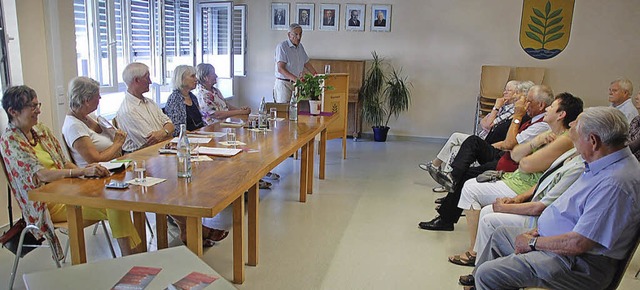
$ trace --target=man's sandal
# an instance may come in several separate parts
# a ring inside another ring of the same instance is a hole
[[[463,255],[455,255],[451,257],[448,258],[449,262],[450,262],[457,265],[474,267],[475,265],[476,256],[472,254],[468,251],[464,253],[464,260],[462,256]]]

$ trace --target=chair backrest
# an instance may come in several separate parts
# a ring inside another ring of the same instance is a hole
[[[632,247],[630,248],[625,256],[625,258],[619,261],[613,278],[611,282],[605,289],[608,290],[613,290],[617,289],[637,249],[640,244],[640,226],[636,231],[634,239],[632,243]]]
[[[515,67],[515,74],[513,79],[521,81],[531,81],[538,85],[542,84],[545,74],[545,68],[539,67]]]
[[[62,135],[62,140],[61,140],[63,144],[64,148],[65,148],[70,161],[75,164],[77,164],[76,163],[73,157],[71,149],[66,142],[66,139],[63,133]]]
[[[483,65],[482,67],[480,83],[480,96],[485,98],[496,99],[502,96],[503,91],[506,84],[508,82],[511,68],[508,66],[493,66]]]
[[[282,103],[274,103],[268,102],[264,104],[267,111],[268,111],[272,108],[276,108],[278,118],[287,118],[288,114],[288,104]]]

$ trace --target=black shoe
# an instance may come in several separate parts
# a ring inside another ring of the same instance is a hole
[[[444,199],[444,197],[440,197],[442,198],[437,198],[434,202],[437,204],[442,204]]]
[[[419,225],[420,228],[425,230],[438,231],[452,231],[454,230],[454,226],[453,222],[447,222],[443,220],[440,216],[439,216],[428,222],[420,222]]]
[[[464,286],[474,286],[475,284],[475,280],[473,275],[471,274],[467,275],[460,276],[459,281],[460,284]]]

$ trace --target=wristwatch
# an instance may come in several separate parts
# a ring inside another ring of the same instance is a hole
[[[529,240],[528,244],[532,251],[536,251],[535,245],[536,245],[538,237],[534,237]]]
[[[518,124],[520,124],[520,120],[518,119],[513,119],[513,123]]]
[[[499,111],[499,109],[498,108],[494,106],[492,109],[492,110]]]
[[[165,131],[165,132],[167,136],[171,133],[165,128],[162,129]]]

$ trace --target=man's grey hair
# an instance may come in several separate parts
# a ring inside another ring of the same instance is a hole
[[[74,111],[78,109],[87,101],[92,98],[95,94],[99,94],[100,90],[100,85],[97,81],[87,77],[79,76],[71,80],[68,85],[68,89],[69,105],[71,110]]]
[[[545,85],[535,85],[531,87],[530,86],[529,93],[532,89],[533,91],[533,97],[537,102],[541,102],[545,104],[545,108],[552,104],[554,100],[554,96],[553,92],[550,87],[549,87]]]
[[[619,78],[610,83],[612,85],[616,83],[620,86],[620,88],[628,92],[628,95],[631,96],[633,95],[633,85],[631,81],[629,79],[625,78]]]
[[[194,67],[187,65],[178,65],[174,70],[172,79],[171,83],[174,90],[180,90],[183,86],[183,79],[185,74],[188,73],[192,74],[196,74],[196,71]]]
[[[581,138],[585,138],[591,134],[598,136],[604,144],[613,147],[624,146],[628,138],[629,128],[625,115],[618,109],[611,107],[591,107],[584,110],[581,114],[578,119],[576,131]]]
[[[292,32],[296,29],[298,28],[302,29],[302,27],[297,23],[294,23],[290,24],[288,31],[288,32]]]
[[[123,75],[123,80],[128,87],[133,81],[136,77],[141,77],[145,75],[145,74],[149,72],[149,68],[146,64],[137,62],[134,62],[129,64],[124,68]]]
[[[535,83],[531,81],[521,81],[517,84],[516,89],[516,91],[519,93],[525,94],[526,95],[531,87],[535,86]]]
[[[215,69],[211,64],[207,63],[201,63],[196,66],[196,75],[197,79],[200,84],[204,84],[205,82],[205,77],[209,75],[211,72],[215,71]],[[211,88],[206,88],[209,89]]]

